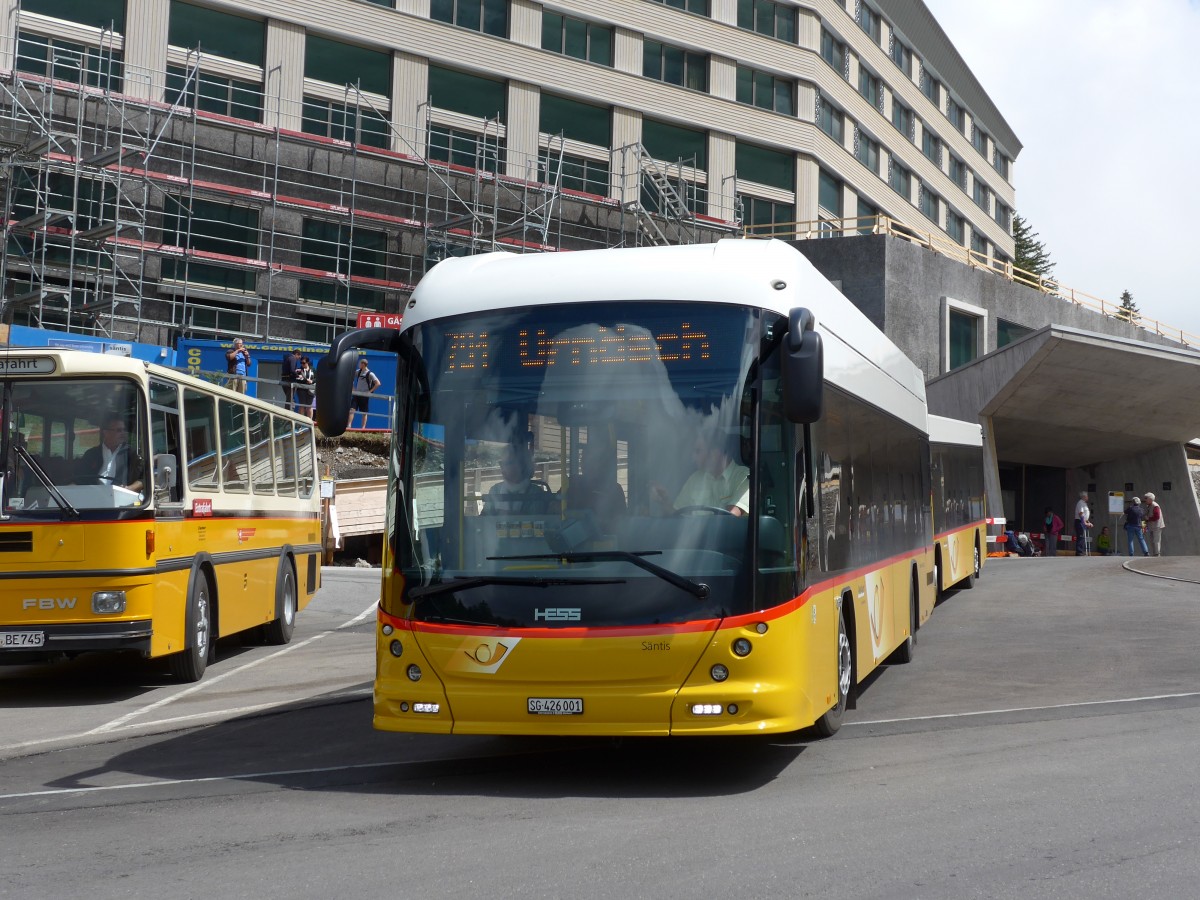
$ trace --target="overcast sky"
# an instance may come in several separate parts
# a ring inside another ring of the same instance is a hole
[[[1040,236],[1056,266],[1054,274],[1063,285],[1115,302],[1127,288],[1143,315],[1200,338],[1200,116],[1196,107],[1200,82],[1200,0],[924,0],[1024,146],[1015,163],[1016,210]]]

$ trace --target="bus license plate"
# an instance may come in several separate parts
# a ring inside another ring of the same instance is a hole
[[[581,698],[528,698],[528,713],[538,715],[581,715],[583,711],[583,702]]]
[[[21,631],[17,632],[0,632],[0,649],[17,649],[40,648],[44,646],[45,634],[41,632]]]

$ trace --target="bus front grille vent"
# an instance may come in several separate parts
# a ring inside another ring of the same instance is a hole
[[[32,531],[0,531],[0,552],[31,552],[33,548]]]

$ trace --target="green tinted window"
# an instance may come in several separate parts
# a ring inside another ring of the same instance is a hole
[[[506,118],[506,87],[504,83],[434,66],[429,66],[429,91],[434,107],[481,118],[498,118],[503,122]]]
[[[644,119],[643,124],[642,144],[653,158],[668,162],[674,162],[681,159],[690,164],[695,159],[694,165],[698,169],[707,169],[707,137],[706,133],[650,119]]]
[[[389,97],[391,93],[391,54],[339,42],[309,34],[306,38],[305,57],[305,77],[338,85],[357,83],[362,90]]]
[[[540,122],[540,132],[553,135],[561,133],[568,138],[608,148],[611,143],[611,114],[609,109],[588,104],[544,93],[541,97]]]
[[[265,51],[265,27],[262,21],[242,17],[173,0],[170,7],[168,41],[171,45],[191,49],[199,46],[204,54],[212,54],[258,66],[263,66]]]
[[[102,29],[111,28],[122,34],[125,29],[125,0],[26,0],[20,5],[23,11],[41,14]]]
[[[793,155],[739,142],[736,148],[735,163],[738,177],[787,190],[795,190],[795,165]]]

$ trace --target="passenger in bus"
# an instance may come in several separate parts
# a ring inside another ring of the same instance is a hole
[[[143,487],[144,466],[140,457],[133,453],[127,441],[127,429],[123,417],[117,414],[110,414],[102,420],[100,444],[86,451],[80,459],[76,481],[83,483],[111,484],[135,491],[141,491]]]
[[[502,481],[492,486],[484,500],[483,515],[502,514],[533,515],[546,514],[557,510],[557,499],[544,482],[533,480],[534,467],[532,455],[528,447],[509,445],[504,451],[500,461]]]
[[[723,509],[735,516],[747,515],[749,511],[749,468],[734,462],[733,448],[735,439],[723,440],[717,435],[702,432],[696,435],[692,449],[692,462],[696,469],[684,484],[672,503],[665,488],[659,483],[652,483],[650,487],[651,498],[661,514],[670,515],[686,508],[706,507]]]
[[[624,492],[616,477],[616,453],[610,442],[603,440],[589,442],[583,446],[579,474],[570,479],[565,494],[565,507],[568,512],[589,510],[595,513],[598,522],[605,531],[611,531],[614,520],[626,510],[626,500]]]

